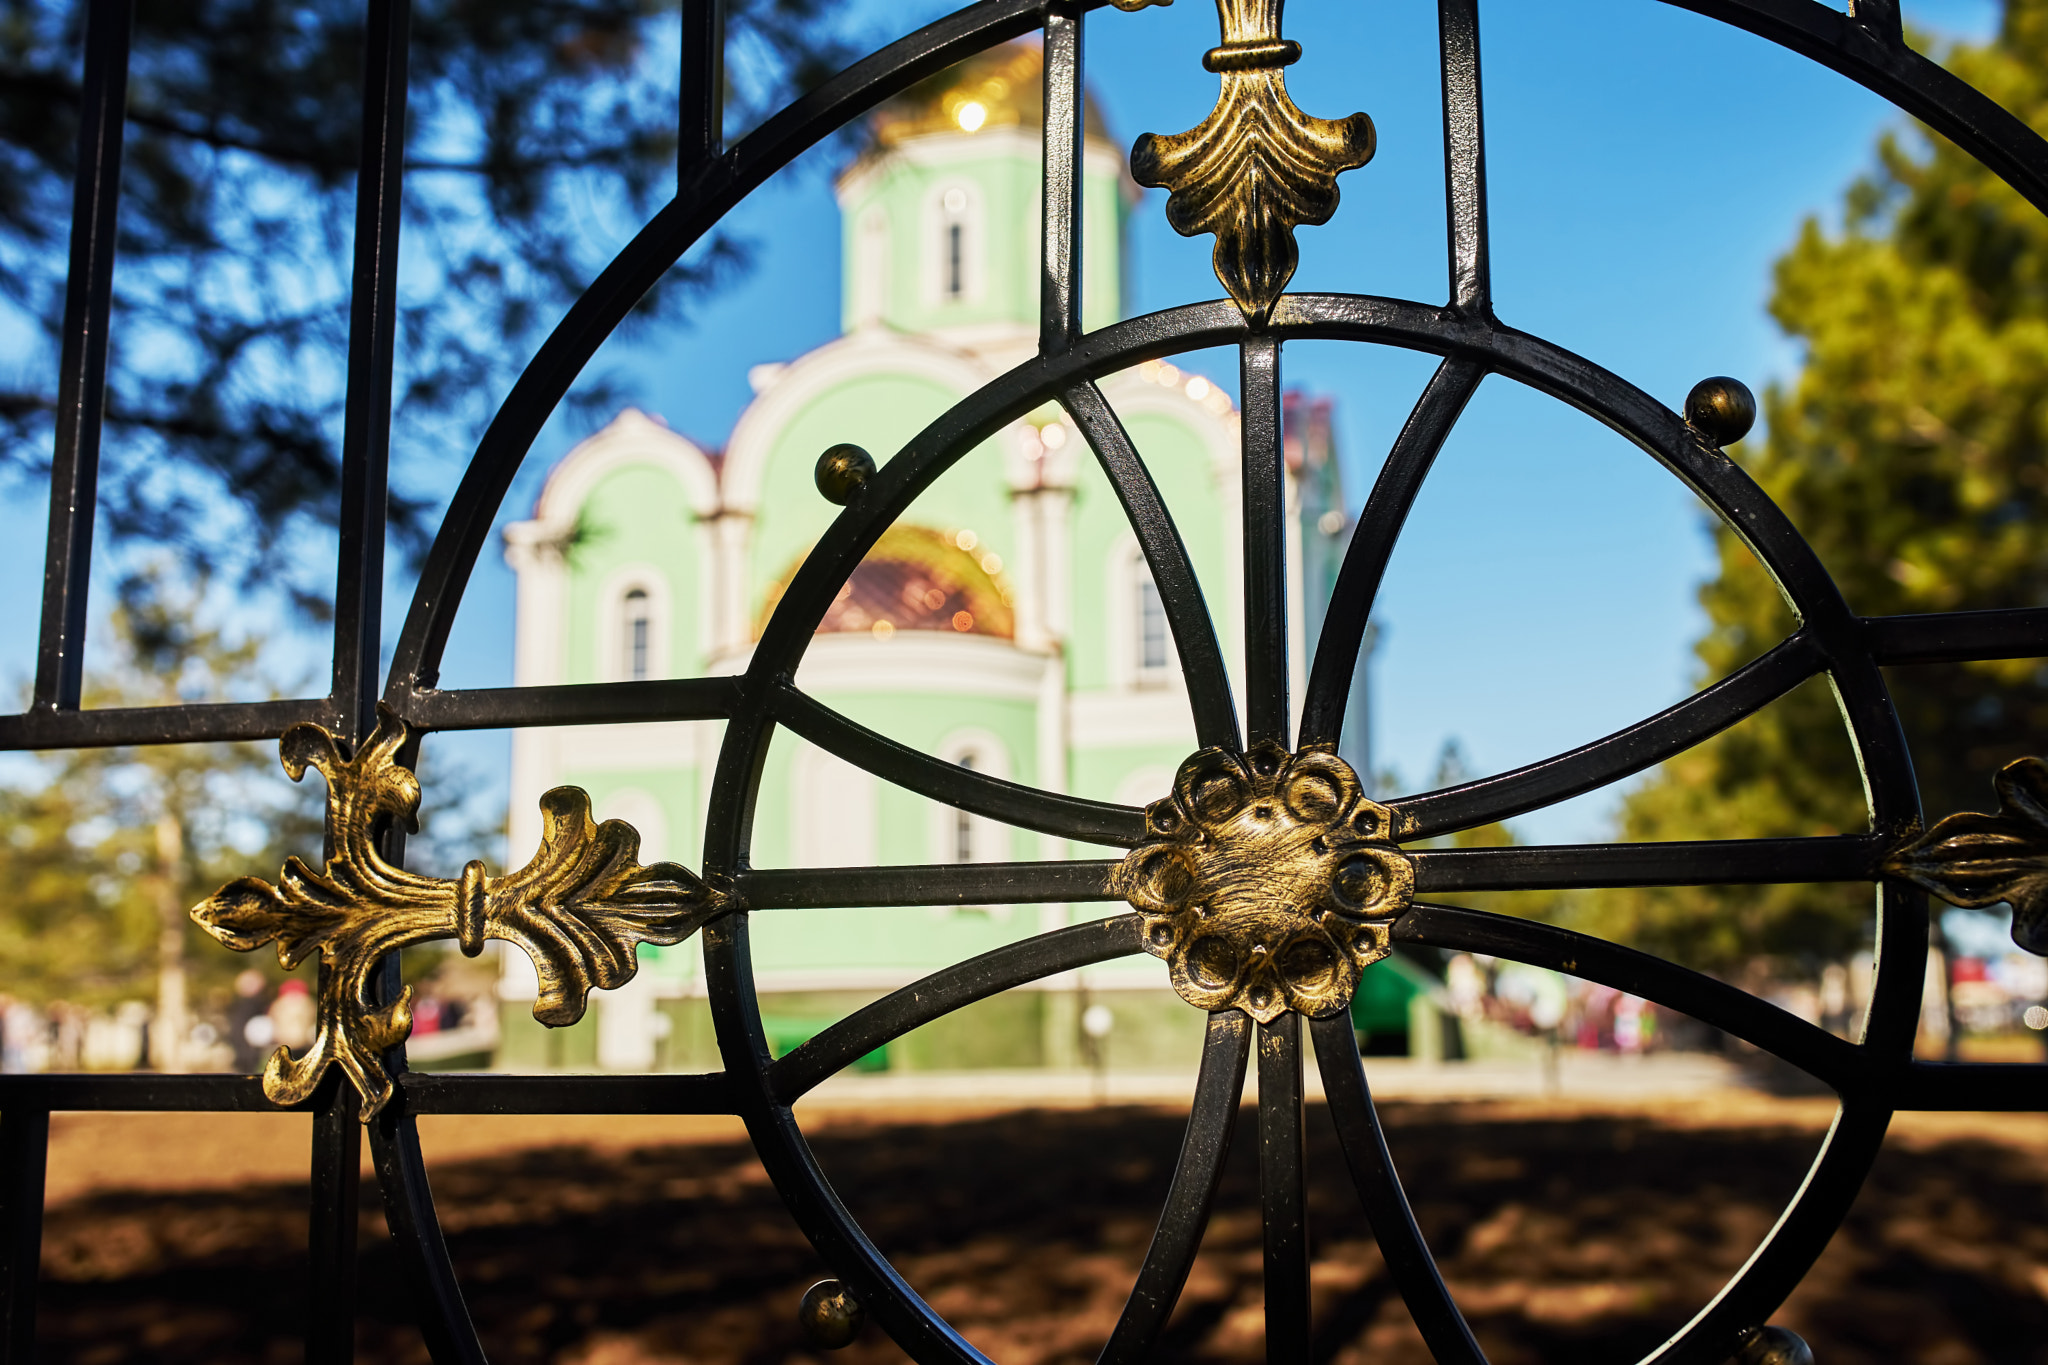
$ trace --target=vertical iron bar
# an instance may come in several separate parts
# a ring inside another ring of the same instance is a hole
[[[1298,1365],[1309,1358],[1310,1284],[1304,1181],[1306,1159],[1303,1120],[1303,1074],[1299,1014],[1289,1011],[1258,1030],[1260,1177],[1263,1210],[1266,1334],[1266,1359],[1270,1365]]]
[[[1082,72],[1082,6],[1074,0],[1057,0],[1047,8],[1044,27],[1041,315],[1041,354],[1051,355],[1063,350],[1081,334],[1082,160],[1085,151]]]
[[[1243,343],[1241,350],[1242,509],[1244,537],[1244,613],[1248,742],[1275,741],[1287,748],[1290,739],[1284,466],[1281,424],[1280,340],[1270,335],[1255,335]]]
[[[309,1226],[309,1288],[304,1359],[308,1365],[346,1365],[353,1360],[361,1142],[357,1092],[336,1069],[330,1073],[313,1116]]]
[[[679,189],[703,161],[717,157],[723,151],[723,124],[725,0],[682,0],[682,38],[678,152]]]
[[[389,457],[408,76],[410,0],[370,0],[365,23],[362,104],[341,491],[332,690],[338,732],[349,746],[360,744],[374,724],[380,654]],[[340,1365],[353,1360],[362,1129],[357,1117],[359,1100],[352,1085],[331,1084],[313,1117],[309,1222],[309,1301],[305,1348],[307,1365]]]
[[[40,710],[73,710],[79,706],[106,376],[133,0],[92,0],[87,16],[69,261],[61,343],[59,385],[51,479],[45,575],[33,708]]]
[[[358,743],[374,722],[380,654],[391,400],[396,328],[396,293],[401,215],[410,0],[371,0],[366,23],[363,100],[342,466],[332,691],[340,733],[349,744]]]
[[[0,1365],[28,1365],[34,1358],[38,1280],[49,1126],[49,1112],[38,1109],[10,1109],[0,1114],[0,1259],[0,1292],[4,1292],[5,1325],[0,1331]]]
[[[1485,316],[1491,313],[1490,261],[1487,234],[1487,201],[1477,0],[1439,0],[1448,230],[1453,304],[1458,310]]]

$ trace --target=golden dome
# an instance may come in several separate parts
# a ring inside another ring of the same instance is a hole
[[[886,530],[839,591],[818,628],[818,634],[869,633],[886,640],[899,631],[929,631],[1013,638],[1014,617],[1008,591],[1000,579],[1001,561],[992,554],[974,555],[979,542],[972,531],[949,532],[900,522]],[[802,561],[798,561],[770,589],[755,628],[758,637]]]
[[[993,128],[1016,127],[1034,130],[1043,128],[1043,56],[1039,41],[1027,37],[990,49],[920,82],[878,108],[869,120],[870,147],[888,148],[912,138],[945,133],[973,133]],[[1090,139],[1114,145],[1094,99],[1084,98],[1085,131]]]

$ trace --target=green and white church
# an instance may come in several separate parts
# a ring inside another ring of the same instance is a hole
[[[552,469],[530,520],[506,527],[507,558],[517,574],[516,684],[533,686],[740,672],[783,586],[838,511],[814,487],[814,464],[828,446],[852,441],[884,459],[945,410],[1037,350],[1041,133],[1040,52],[1020,42],[980,56],[883,107],[835,188],[842,217],[843,335],[809,353],[752,370],[754,396],[719,451],[696,444],[654,416],[628,409]],[[803,690],[865,726],[950,762],[1060,792],[1138,805],[1161,797],[1197,739],[1159,597],[1117,499],[1081,438],[1051,405],[995,436],[941,478],[878,544],[840,592],[795,680]],[[751,937],[764,1014],[778,1050],[930,970],[1101,911],[1099,906],[780,911],[756,916]],[[752,846],[755,866],[838,866],[1116,856],[939,806],[780,732],[766,764]],[[996,997],[892,1044],[866,1065],[894,1070],[1077,1065],[1084,1049],[1079,1017],[1091,1003],[1111,1008],[1107,1048],[1116,1067],[1191,1066],[1204,1020],[1170,991],[1164,962],[1139,955]],[[624,818],[643,833],[644,855],[696,865],[721,724],[681,722],[519,731],[513,744],[510,847],[538,846],[537,796],[560,783],[586,787],[600,817]],[[1149,362],[1101,384],[1163,492],[1218,618],[1227,658],[1242,662],[1238,412],[1209,376]],[[533,968],[516,952],[503,957],[499,1067],[716,1068],[696,942],[642,952],[643,970],[574,1029],[552,1033],[532,1021]],[[1302,669],[1349,532],[1326,402],[1293,396],[1287,406],[1291,657]],[[1122,317],[1125,226],[1141,192],[1092,106],[1084,165],[1085,323],[1094,329]]]

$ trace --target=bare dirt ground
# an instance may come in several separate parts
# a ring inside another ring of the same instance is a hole
[[[1729,1093],[1635,1108],[1554,1102],[1389,1104],[1390,1145],[1445,1272],[1495,1363],[1635,1361],[1706,1301],[1765,1235],[1817,1148],[1832,1106]],[[424,1135],[452,1252],[493,1360],[571,1365],[776,1365],[813,1360],[790,1320],[801,1289],[825,1273],[729,1120],[439,1120]],[[1004,1365],[1091,1361],[1121,1308],[1170,1174],[1185,1114],[1128,1108],[820,1116],[813,1143],[838,1190],[911,1282],[973,1342]],[[305,1120],[283,1116],[70,1116],[56,1122],[44,1262],[41,1359],[77,1364],[295,1362],[303,1283]],[[1778,1319],[1805,1334],[1823,1365],[2048,1361],[2048,1118],[2007,1116],[1903,1116],[1847,1226]],[[1421,1365],[1428,1355],[1387,1279],[1321,1111],[1309,1116],[1317,1365]],[[1157,1357],[1164,1362],[1258,1362],[1262,1343],[1255,1144],[1244,1123],[1199,1264]],[[405,1289],[371,1194],[363,1217],[361,1360],[425,1361],[401,1308]],[[851,1365],[900,1361],[902,1355],[874,1329],[837,1358]]]

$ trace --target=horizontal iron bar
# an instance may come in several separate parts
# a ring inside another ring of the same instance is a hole
[[[2048,657],[2048,608],[2025,608],[1863,618],[1861,624],[1874,657],[1882,664],[1923,664],[2019,658]]]
[[[245,703],[220,703],[157,707],[92,709],[73,711],[38,711],[0,716],[0,751],[275,739],[293,724],[307,721],[332,728],[338,723],[331,701],[325,697]]]
[[[401,1082],[407,1108],[412,1114],[664,1114],[687,1115],[730,1114],[737,1112],[730,1083],[724,1074],[524,1075],[409,1072]]]
[[[521,1075],[408,1072],[400,1083],[408,1111],[417,1114],[547,1113],[552,1114],[723,1114],[736,1112],[723,1074],[576,1075],[564,1074]],[[0,1109],[25,1108],[50,1111],[221,1112],[312,1112],[315,1102],[280,1107],[265,1096],[259,1076],[226,1074],[80,1073],[0,1076]]]
[[[317,1104],[312,1100],[283,1109],[264,1095],[260,1076],[219,1074],[168,1075],[141,1073],[68,1073],[0,1076],[0,1110],[23,1107],[52,1111],[219,1112],[312,1112]]]
[[[674,680],[415,692],[402,703],[403,718],[416,730],[433,731],[726,719],[737,704],[740,680],[732,675]]]
[[[825,908],[1102,901],[1120,899],[1108,886],[1108,879],[1118,863],[1114,860],[1057,862],[987,863],[839,868],[748,870],[738,878],[738,891],[749,907],[758,909]]]
[[[1889,841],[1870,835],[1752,840],[1694,841],[1413,850],[1418,893],[1719,884],[1783,884],[1874,880]]]
[[[2048,1110],[2048,1064],[1947,1063],[1915,1062],[1906,1065],[1887,1098],[1894,1108],[1906,1110],[2016,1112]]]

